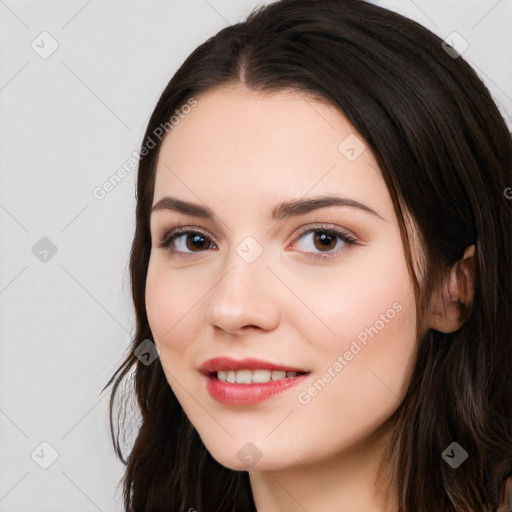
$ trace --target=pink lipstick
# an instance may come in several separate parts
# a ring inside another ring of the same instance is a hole
[[[200,370],[206,381],[206,389],[212,397],[219,402],[228,405],[247,405],[259,403],[304,381],[310,373],[307,369],[278,364],[252,358],[237,360],[226,357],[217,357],[207,361],[201,365]]]

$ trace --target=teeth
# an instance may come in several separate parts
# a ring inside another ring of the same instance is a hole
[[[231,370],[222,371],[222,370],[217,372],[218,379],[224,382],[241,384],[260,383],[266,383],[272,381],[282,380],[282,379],[295,377],[298,372],[289,372],[276,370],[260,369],[254,370],[244,369],[235,371]]]
[[[252,372],[249,370],[242,370],[235,372],[236,374],[236,382],[240,384],[248,384],[252,382]]]
[[[264,383],[270,381],[271,375],[271,371],[269,370],[255,370],[251,372],[252,374],[252,382],[259,383]]]

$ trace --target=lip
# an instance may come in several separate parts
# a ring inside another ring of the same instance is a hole
[[[258,359],[250,358],[235,360],[228,357],[217,357],[207,361],[201,365],[200,371],[205,381],[207,390],[211,397],[224,405],[250,405],[259,403],[270,398],[275,395],[301,383],[310,376],[310,372],[306,369],[272,363]],[[238,384],[220,381],[215,374],[220,370],[239,370],[248,369],[252,370],[259,369],[277,370],[295,372],[308,372],[305,374],[265,383]]]

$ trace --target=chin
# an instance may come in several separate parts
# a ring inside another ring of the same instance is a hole
[[[242,439],[232,439],[230,442],[221,444],[216,441],[212,443],[204,443],[209,453],[218,463],[227,468],[236,471],[249,471],[253,470],[262,471],[274,471],[284,469],[305,462],[297,460],[296,453],[294,458],[282,448],[282,440],[274,439],[274,441],[278,441],[277,446],[267,442],[247,441],[247,436]]]

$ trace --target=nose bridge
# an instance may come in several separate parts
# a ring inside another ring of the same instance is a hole
[[[217,325],[228,331],[235,331],[247,325],[258,326],[269,330],[280,319],[280,309],[273,296],[276,283],[271,282],[273,277],[272,273],[267,269],[267,261],[266,254],[261,244],[252,236],[247,236],[236,246],[231,248],[224,262],[222,276],[212,291],[207,312],[207,320],[213,325]]]
[[[223,274],[225,283],[222,287],[236,294],[241,291],[245,293],[251,290],[243,290],[246,286],[254,291],[258,284],[262,284],[262,279],[265,273],[269,273],[266,267],[267,259],[267,254],[264,250],[263,245],[252,236],[248,235],[243,238],[241,242],[229,248],[229,252],[226,256],[223,266],[224,270]]]
[[[218,299],[221,298],[225,301],[234,301],[230,306],[236,306],[237,302],[250,300],[260,294],[265,292],[260,288],[265,288],[266,274],[271,274],[266,267],[266,254],[264,254],[262,245],[251,236],[247,236],[238,245],[231,248],[224,263],[224,276],[217,286],[215,291]]]

